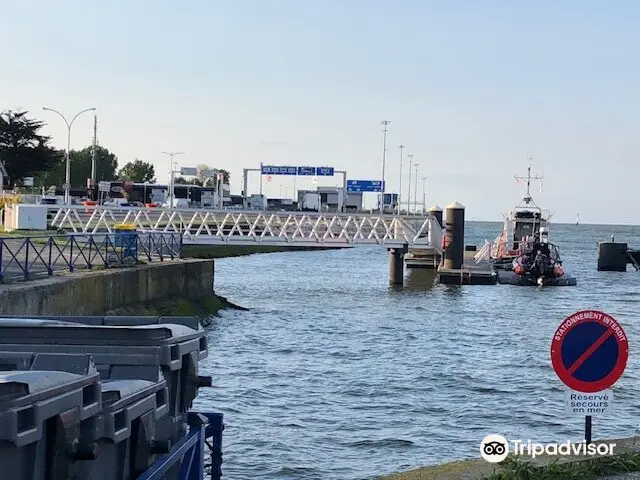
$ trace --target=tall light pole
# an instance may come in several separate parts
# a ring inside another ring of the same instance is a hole
[[[407,214],[410,214],[411,188],[411,174],[412,164],[413,154],[408,154],[409,164],[409,172],[408,191],[407,210]]]
[[[186,152],[160,152],[170,157],[170,171],[169,194],[169,208],[174,208],[174,168],[174,162],[173,160],[174,156],[183,154]]]
[[[403,157],[403,153],[404,145],[400,145],[399,147],[400,153],[400,176],[399,187],[397,203],[398,201],[397,210],[398,215],[400,215],[401,209],[401,199],[402,177],[402,171]]]
[[[65,204],[69,205],[71,203],[70,190],[71,187],[70,182],[70,153],[71,131],[73,124],[78,117],[83,113],[90,111],[94,111],[97,109],[94,107],[88,108],[83,110],[79,112],[72,118],[70,123],[63,114],[56,110],[47,107],[43,107],[43,111],[49,111],[53,112],[57,114],[62,118],[66,125],[68,130],[67,146],[66,153],[66,167],[64,191]]]
[[[385,177],[386,155],[386,142],[388,130],[388,125],[392,122],[385,120],[381,122],[383,129],[383,144],[382,167],[382,192],[380,196],[380,201],[379,205],[381,215],[383,212],[383,207],[385,188]]]
[[[426,185],[427,177],[422,177],[422,181],[423,183],[422,187],[423,191],[423,199],[422,204],[423,202],[423,209],[422,207],[423,213],[422,211],[423,215],[424,215],[426,211]]]
[[[417,214],[418,194],[418,188],[417,190],[418,182],[418,168],[419,164],[415,163],[414,165],[415,169],[415,198],[414,207],[416,211],[416,215]]]

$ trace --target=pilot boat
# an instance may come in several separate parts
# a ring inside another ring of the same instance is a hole
[[[540,236],[541,230],[545,233],[544,237],[548,239],[550,223],[550,212],[539,207],[533,199],[530,192],[531,180],[537,180],[543,177],[531,177],[531,167],[528,166],[527,177],[522,177],[515,176],[516,180],[527,179],[526,193],[520,203],[515,206],[505,218],[502,231],[490,247],[489,259],[495,268],[511,270],[514,259],[518,258],[524,249]]]

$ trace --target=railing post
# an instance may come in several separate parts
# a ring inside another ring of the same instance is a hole
[[[53,250],[53,241],[54,243],[53,237],[49,237],[48,243],[49,247],[49,251],[47,268],[49,276],[53,276],[52,255],[53,253],[52,248]]]
[[[29,271],[29,255],[30,239],[26,238],[24,242],[25,247],[26,246],[25,251],[25,255],[24,274],[24,279],[28,281]]]
[[[211,480],[221,480],[222,476],[222,440],[224,428],[223,415],[222,413],[206,413],[205,415],[208,420],[208,424],[206,427],[205,437],[211,439],[210,443],[211,447],[210,456],[211,454],[211,470],[210,474]]]
[[[4,279],[3,271],[4,267],[3,264],[4,244],[4,240],[0,238],[0,283],[2,283]]]
[[[70,272],[73,272],[74,270],[73,257],[73,249],[74,237],[72,236],[68,238],[70,238],[70,247],[69,256],[70,254],[69,262]]]
[[[195,413],[188,416],[189,429],[198,429],[198,441],[193,446],[194,452],[190,463],[190,467],[187,474],[184,478],[187,480],[200,480],[204,479],[205,444],[207,420],[206,416]],[[184,462],[182,468],[187,466]]]
[[[92,269],[92,265],[91,260],[92,259],[91,254],[92,250],[92,246],[94,242],[93,234],[90,234],[89,241],[89,256],[87,260],[88,268],[88,269]]]

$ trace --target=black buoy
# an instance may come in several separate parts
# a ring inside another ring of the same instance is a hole
[[[597,271],[608,271],[623,272],[627,270],[627,263],[629,262],[628,249],[627,243],[616,243],[612,241],[610,242],[601,242],[598,244],[598,248]]]

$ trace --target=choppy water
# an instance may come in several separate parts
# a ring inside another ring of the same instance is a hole
[[[433,276],[425,271],[407,271],[406,286],[400,290],[388,287],[388,258],[385,248],[372,246],[338,251],[277,253],[217,260],[215,290],[237,304],[251,308],[251,312],[225,311],[209,332],[211,352],[203,367],[213,377],[216,388],[201,392],[197,406],[224,412],[226,427],[223,443],[225,477],[232,480],[265,479],[344,480],[372,478],[382,474],[455,459],[479,456],[479,440],[491,433],[540,442],[583,439],[583,418],[565,415],[563,389],[550,364],[549,351],[552,334],[565,316],[583,308],[600,308],[614,315],[624,326],[630,339],[630,360],[625,374],[615,388],[615,414],[605,419],[594,418],[594,437],[607,438],[633,435],[639,422],[640,391],[639,350],[640,273],[600,273],[596,271],[596,242],[615,234],[616,239],[640,247],[640,227],[553,225],[552,240],[559,245],[567,269],[578,277],[578,287],[544,288],[505,286],[432,286]],[[467,244],[495,238],[501,224],[472,223],[467,226]]]

